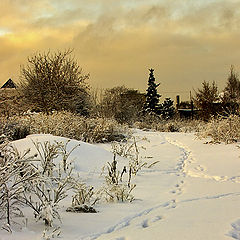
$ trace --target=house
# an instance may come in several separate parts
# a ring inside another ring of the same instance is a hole
[[[16,88],[17,87],[15,83],[14,83],[12,79],[10,79],[4,83],[1,88]]]

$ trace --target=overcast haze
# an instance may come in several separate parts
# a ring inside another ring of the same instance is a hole
[[[178,92],[186,98],[190,90],[198,88],[203,80],[210,81],[215,80],[221,90],[224,86],[231,64],[235,65],[236,70],[240,70],[240,50],[239,46],[240,40],[240,1],[227,0],[223,1],[219,0],[151,0],[145,1],[137,0],[35,0],[0,0],[0,7],[1,14],[0,21],[0,84],[11,78],[17,82],[19,75],[20,65],[26,64],[27,57],[39,51],[73,48],[77,60],[85,72],[91,75],[89,83],[93,87],[103,88],[123,85],[143,91],[147,88],[148,68],[154,68],[156,80],[161,83],[159,92],[168,92],[171,97],[175,96]]]

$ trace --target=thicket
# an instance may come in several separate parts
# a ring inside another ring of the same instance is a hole
[[[239,129],[240,123],[240,116],[236,115],[231,115],[227,117],[223,116],[218,116],[217,118],[213,118],[207,123],[201,126],[197,135],[200,138],[210,138],[210,142],[215,143],[219,143],[223,142],[227,144],[229,143],[233,143],[239,141],[240,141],[240,127]]]
[[[62,111],[60,112],[55,112],[49,115],[42,113],[29,113],[22,116],[16,116],[8,118],[0,118],[0,135],[3,134],[7,136],[10,140],[14,140],[22,138],[30,134],[52,134],[56,136],[61,136],[92,143],[119,141],[124,138],[130,133],[127,127],[123,125],[117,123],[117,121],[113,119],[99,118],[87,118],[70,112]]]
[[[200,127],[206,123],[200,120],[182,119],[177,118],[166,120],[160,120],[159,122],[159,118],[155,119],[154,120],[151,116],[149,118],[143,121],[138,121],[133,124],[133,127],[148,131],[151,130],[163,132],[197,132],[202,128]]]
[[[16,115],[20,115],[25,112],[29,109],[29,106],[24,99],[24,98],[17,89],[1,89],[0,87],[0,116],[10,117],[11,116]]]

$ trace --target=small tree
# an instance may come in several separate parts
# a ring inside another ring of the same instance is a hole
[[[229,75],[227,80],[227,84],[224,90],[223,98],[222,99],[224,107],[226,112],[229,112],[233,114],[237,112],[238,112],[240,100],[240,82],[238,74],[235,71],[234,66],[231,66]]]
[[[227,85],[224,90],[224,97],[226,101],[230,101],[235,102],[239,101],[240,97],[240,83],[238,75],[235,71],[233,64],[230,68],[230,72],[227,81]]]
[[[216,114],[217,113],[219,109],[218,108],[217,103],[219,100],[218,89],[216,83],[214,82],[213,81],[211,85],[209,82],[204,81],[202,84],[202,89],[198,89],[195,93],[196,97],[195,95],[194,101],[196,105],[201,111],[200,115],[204,120],[208,120],[211,116]]]
[[[173,100],[172,100],[169,98],[165,98],[164,102],[160,105],[160,114],[162,118],[166,120],[170,119],[174,116],[175,112],[174,103],[173,105]]]
[[[144,112],[147,113],[154,114],[158,114],[159,112],[159,99],[161,96],[161,95],[157,93],[157,87],[161,84],[156,84],[155,81],[154,73],[154,69],[149,69],[150,73],[149,75],[148,86],[146,95],[146,99],[144,107]]]
[[[86,114],[88,110],[89,101],[88,86],[86,81],[89,77],[89,74],[86,75],[82,74],[82,71],[73,57],[69,55],[73,52],[69,50],[68,51],[52,53],[40,53],[28,58],[28,65],[22,67],[20,79],[21,81],[20,88],[27,101],[36,109],[44,112],[48,114],[53,110],[68,110],[78,112],[82,114]]]

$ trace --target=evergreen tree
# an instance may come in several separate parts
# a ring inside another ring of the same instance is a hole
[[[219,101],[219,97],[218,90],[216,83],[214,82],[213,81],[211,85],[209,82],[204,81],[202,84],[202,88],[195,91],[194,103],[200,111],[200,117],[204,120],[208,120],[212,115],[216,115],[219,110],[216,104],[215,103]]]
[[[227,80],[227,85],[224,90],[224,97],[223,101],[226,102],[239,102],[240,98],[240,82],[239,77],[234,68],[234,66],[231,66],[230,71],[230,73]]]
[[[224,89],[223,94],[221,99],[222,101],[224,112],[230,114],[239,114],[240,98],[240,82],[238,73],[235,70],[233,64],[230,69],[230,72],[228,77],[226,86]]]
[[[150,72],[148,82],[148,87],[146,91],[147,91],[146,96],[146,100],[144,106],[144,112],[152,114],[153,113],[158,114],[159,112],[159,99],[161,96],[161,95],[157,93],[157,87],[161,84],[156,84],[155,81],[154,73],[154,69],[149,69]]]
[[[172,118],[174,116],[175,112],[174,103],[173,105],[173,100],[172,100],[169,98],[165,98],[164,102],[160,105],[160,114],[162,118],[167,120]]]

